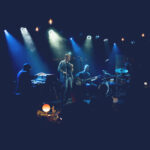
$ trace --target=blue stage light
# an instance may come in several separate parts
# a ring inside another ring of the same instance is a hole
[[[97,35],[96,34],[95,39],[99,39],[100,37],[101,36]]]

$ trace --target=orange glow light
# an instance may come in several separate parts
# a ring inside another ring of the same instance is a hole
[[[48,22],[51,26],[53,24],[53,20],[51,19],[50,18]]]
[[[42,110],[45,112],[49,112],[51,108],[49,104],[45,104],[42,106]]]
[[[39,27],[36,27],[35,30],[37,33],[39,31]]]
[[[143,33],[140,35],[143,37],[145,37],[145,34]]]
[[[123,38],[121,38],[122,43],[124,41],[126,40]]]

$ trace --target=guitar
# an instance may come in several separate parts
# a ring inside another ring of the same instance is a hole
[[[101,77],[101,75],[97,75],[99,76],[95,76],[87,79],[82,79],[79,77],[76,78],[74,83],[76,84],[74,85],[80,86],[85,84],[86,82],[91,81],[92,82],[96,80]]]

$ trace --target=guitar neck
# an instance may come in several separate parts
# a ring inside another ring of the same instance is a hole
[[[100,76],[99,74],[98,76],[90,77],[92,78],[84,79],[87,81],[93,79],[97,77],[98,79]]]

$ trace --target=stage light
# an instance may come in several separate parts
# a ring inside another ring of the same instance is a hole
[[[92,36],[91,35],[87,35],[87,39],[92,39]]]
[[[42,107],[43,112],[44,112],[48,113],[51,109],[50,105],[48,104],[44,104]]]
[[[133,45],[134,43],[135,45],[135,41],[134,41],[129,42]]]
[[[97,35],[96,34],[95,39],[99,39],[100,37],[101,36]]]
[[[126,40],[123,38],[121,38],[121,41],[124,42]]]
[[[48,22],[51,26],[53,24],[53,20],[51,19],[50,18]]]
[[[111,52],[110,43],[109,45],[109,40],[107,39],[102,40],[104,41],[104,45],[107,57],[109,57],[109,56]]]
[[[83,56],[83,52],[81,48],[76,41],[72,38],[72,40],[70,40],[71,46],[72,44],[72,49],[74,53],[75,56],[76,54],[77,58],[79,56]],[[79,69],[81,66],[81,65],[79,61],[77,59],[77,64],[76,64],[78,67]]]
[[[115,70],[116,73],[116,69],[118,71],[117,69],[122,67],[123,65],[123,55],[122,55],[120,50],[117,44],[118,43],[113,43],[113,46],[112,51],[109,58],[112,69],[114,66]]]
[[[14,69],[14,73],[17,73],[17,70],[19,70],[25,62],[28,62],[27,57],[27,55],[25,47],[12,35],[6,30],[4,30],[4,32],[8,48],[8,51],[12,60],[11,64],[12,63],[13,65],[11,66],[15,67],[12,69]]]
[[[46,72],[50,70],[47,68],[45,63],[41,60],[40,56],[37,51],[37,49],[31,35],[28,30],[27,28],[20,28],[21,34],[24,41],[25,47],[26,47],[26,51],[28,56],[27,58],[29,63],[31,64],[32,68],[31,72],[33,73],[42,72]]]
[[[26,27],[22,27],[21,26],[20,31],[26,33],[27,32],[27,28]]]
[[[143,32],[141,35],[144,39],[145,35]]]
[[[109,62],[109,59],[106,59],[105,62]]]
[[[4,32],[7,33],[9,32],[5,29]]]
[[[73,38],[71,37],[68,39],[73,40]]]
[[[67,41],[60,33],[59,35],[59,31],[58,33],[55,29],[49,29],[48,32],[48,39],[50,48],[55,56],[56,57],[62,57],[64,54],[67,48]]]
[[[21,27],[20,30],[23,31],[24,27]]]
[[[49,35],[52,35],[54,32],[51,28],[48,32]]]
[[[22,27],[20,28],[23,39],[26,46],[28,50],[32,51],[32,52],[36,50],[36,48],[33,41],[31,36],[27,29],[27,28]]]
[[[144,85],[147,86],[149,84],[146,82],[144,82]]]
[[[39,27],[36,27],[35,30],[37,33],[39,31]]]
[[[90,56],[92,53],[93,47],[93,43],[92,36],[91,35],[87,35],[87,36],[83,45],[83,50],[86,52],[84,53],[88,53],[86,54]]]
[[[107,42],[108,42],[108,39],[105,39],[102,41]]]
[[[58,41],[58,40],[62,40],[61,39],[58,33],[57,33],[52,29],[51,28],[48,32],[48,33],[50,40],[54,42],[54,43]],[[57,42],[57,44],[58,44],[58,43]]]

